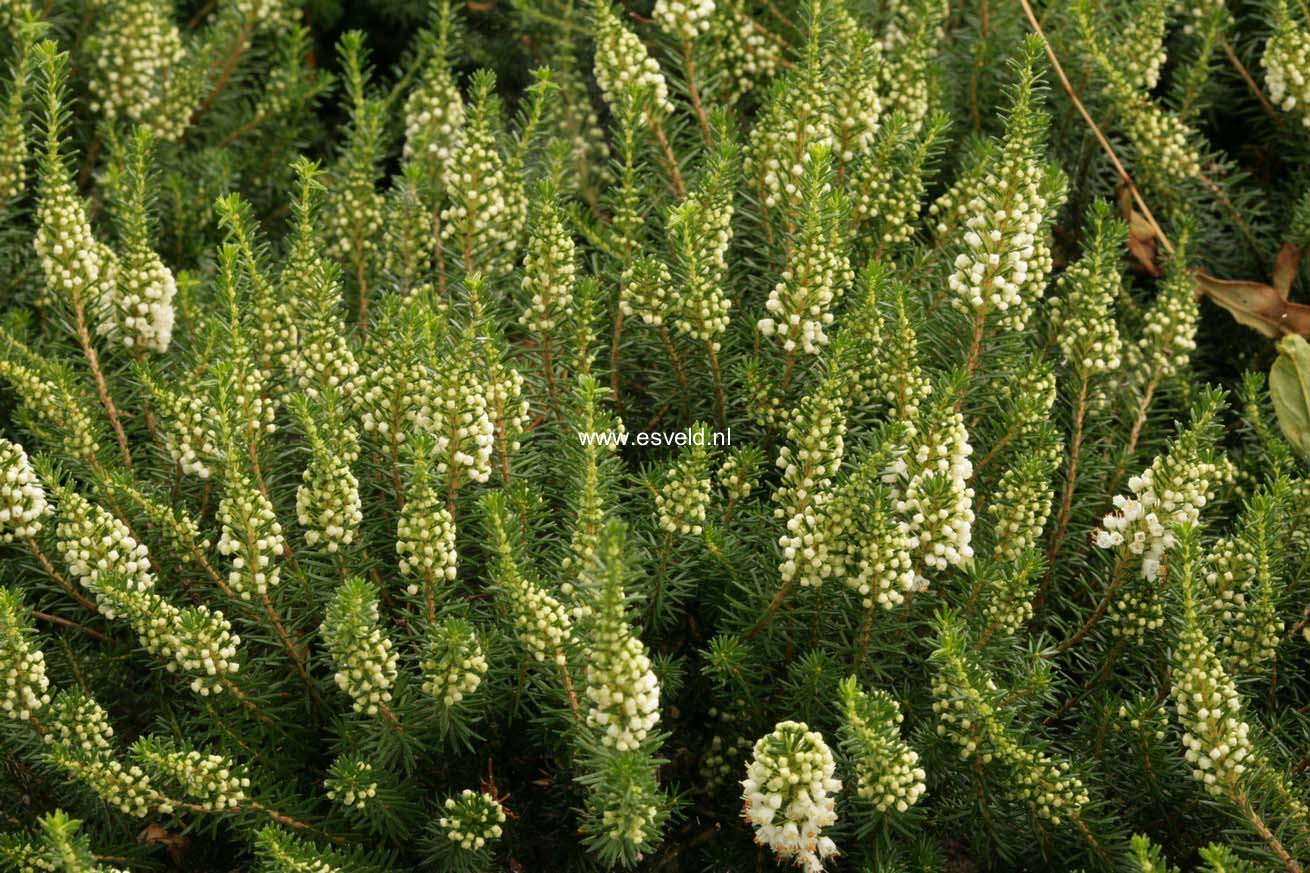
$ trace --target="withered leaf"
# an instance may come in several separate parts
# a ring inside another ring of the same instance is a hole
[[[1289,302],[1274,286],[1252,281],[1220,280],[1198,270],[1193,272],[1199,293],[1203,294],[1228,311],[1239,322],[1272,339],[1292,334],[1310,337],[1310,306]]]
[[[1283,245],[1275,262],[1273,270],[1272,281],[1273,286],[1285,300],[1289,297],[1291,286],[1298,270],[1302,255],[1302,249],[1292,243],[1288,242]]]

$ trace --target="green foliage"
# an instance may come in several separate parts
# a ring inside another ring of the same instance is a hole
[[[991,2],[792,0],[483,3],[110,0],[0,3],[0,810],[0,868],[23,871],[744,870],[1305,870],[1310,863],[1310,496],[1303,251],[1310,239],[1310,22],[1301,3]]]

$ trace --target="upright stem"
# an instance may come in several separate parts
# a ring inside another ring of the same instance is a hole
[[[1041,26],[1028,0],[1019,0],[1020,5],[1034,30],[1041,40],[1045,51],[1065,91],[1088,126],[1109,159],[1163,248],[1169,254],[1174,254],[1174,248],[1154,217],[1129,174],[1122,164],[1108,140],[1090,115],[1075,91]]]
[[[1127,561],[1121,558],[1116,565],[1110,582],[1102,598],[1091,615],[1079,630],[1071,637],[1057,647],[1056,653],[1063,653],[1078,643],[1087,635],[1098,620],[1104,615],[1113,596],[1123,582]]]
[[[620,304],[615,315],[610,354],[610,383],[612,399],[620,415],[622,414],[619,396],[619,384],[620,380],[619,371],[620,346],[624,319],[624,313]]]
[[[684,415],[688,408],[690,393],[688,382],[680,359],[666,325],[661,324],[659,328],[662,339],[674,369],[676,377],[682,392]]]
[[[675,194],[679,200],[685,199],[687,195],[686,187],[676,159],[662,124],[659,120],[654,120],[651,125],[664,156],[664,161],[670,176],[670,181]]]
[[[92,342],[86,322],[84,306],[80,294],[73,294],[73,306],[78,339],[91,370],[101,402],[105,409],[115,435],[125,467],[130,471],[132,467],[132,459],[126,434],[100,365],[97,352]]]
[[[692,53],[692,42],[684,37],[682,44],[683,67],[689,96],[703,140],[707,148],[712,146],[712,138],[709,122],[702,103],[696,78],[695,66]]]
[[[716,417],[720,429],[726,428],[726,402],[721,371],[714,340],[707,340],[706,345],[713,378],[716,403]]]
[[[1061,504],[1057,516],[1057,523],[1047,551],[1047,570],[1034,598],[1034,609],[1041,606],[1051,579],[1055,561],[1063,542],[1071,516],[1072,506],[1082,442],[1088,389],[1088,379],[1082,378],[1075,410],[1069,462],[1066,474]]]
[[[250,36],[253,31],[253,23],[246,21],[242,26],[223,64],[215,84],[200,106],[192,116],[190,123],[194,124],[211,109],[230,81],[239,60],[246,50]]]
[[[552,409],[558,418],[560,413],[557,393],[554,376],[554,368],[552,352],[551,335],[549,331],[544,331],[541,339],[542,366],[548,391],[549,398]]]

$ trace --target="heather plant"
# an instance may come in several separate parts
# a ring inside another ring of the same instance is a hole
[[[1310,321],[1302,254],[1310,239],[1310,15],[1302,2],[665,0],[641,3],[258,0],[0,0],[0,817],[0,868],[21,871],[727,871],[1194,870],[1303,872],[1310,858]]]

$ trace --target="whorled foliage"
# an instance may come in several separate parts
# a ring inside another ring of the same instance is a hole
[[[1303,2],[696,0],[575,3],[0,0],[0,733],[0,871],[638,871],[1285,870],[1310,868],[1310,562],[1310,347],[1302,254],[1310,242],[1310,20]]]

